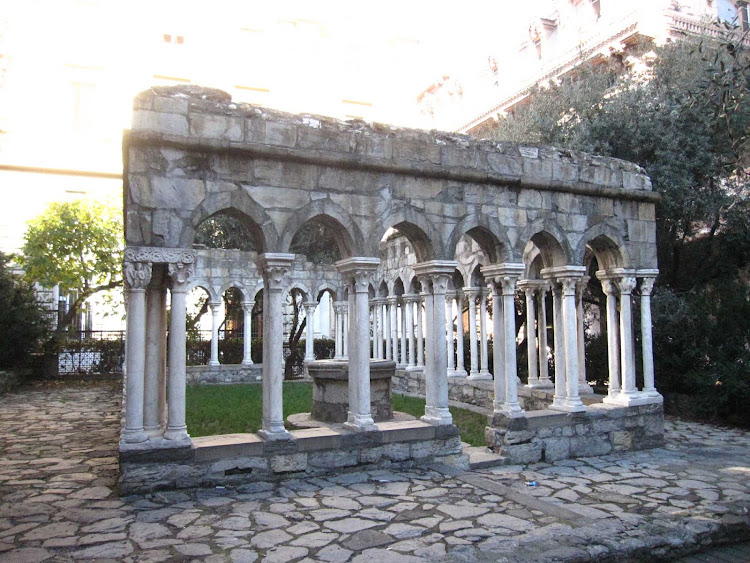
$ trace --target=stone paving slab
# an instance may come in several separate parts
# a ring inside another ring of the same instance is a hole
[[[0,562],[110,560],[114,561],[303,562],[516,561],[590,561],[665,560],[699,550],[713,542],[750,540],[750,432],[668,420],[665,449],[525,466],[506,466],[456,473],[445,467],[405,471],[352,471],[329,477],[246,485],[237,488],[189,490],[123,497],[116,494],[120,386],[112,383],[46,385],[23,389],[0,398]]]

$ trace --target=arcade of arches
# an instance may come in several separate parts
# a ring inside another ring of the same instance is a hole
[[[654,384],[649,296],[657,273],[654,210],[657,199],[643,170],[630,163],[557,149],[480,141],[463,136],[287,114],[231,102],[227,94],[216,90],[177,87],[151,89],[136,98],[132,130],[125,136],[126,287],[128,294],[126,413],[120,452],[191,446],[185,423],[185,295],[192,287],[204,287],[215,306],[229,287],[240,293],[247,327],[256,296],[262,288],[263,414],[258,440],[266,444],[297,439],[285,428],[281,407],[283,370],[283,302],[293,287],[303,293],[305,314],[312,321],[322,295],[330,295],[337,357],[349,361],[349,414],[345,430],[354,434],[379,430],[369,411],[370,360],[394,360],[399,371],[423,373],[426,408],[421,424],[439,427],[453,424],[448,407],[450,377],[491,382],[495,421],[528,420],[518,398],[516,295],[524,297],[527,387],[549,389],[551,411],[585,414],[583,396],[592,392],[585,379],[582,290],[596,278],[607,300],[601,327],[607,333],[609,388],[603,405],[632,407],[662,403]],[[207,219],[228,213],[243,223],[253,250],[218,250],[195,246],[197,229]],[[320,264],[290,250],[296,234],[312,221],[323,224],[334,234],[339,261]],[[633,308],[634,294],[639,298],[642,387],[637,389]],[[314,322],[308,322],[306,359],[311,360]],[[253,362],[247,336],[243,364]],[[468,355],[464,355],[464,332],[470,333]],[[495,344],[490,366],[488,340]],[[551,357],[555,383],[548,369]]]

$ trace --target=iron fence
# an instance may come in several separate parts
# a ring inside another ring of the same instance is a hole
[[[101,374],[122,374],[125,350],[125,331],[86,331],[68,332],[60,343],[57,353],[57,372],[61,375],[67,375],[78,374],[82,375]]]

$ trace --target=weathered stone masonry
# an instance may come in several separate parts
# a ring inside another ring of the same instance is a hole
[[[492,300],[495,344],[493,419],[526,417],[518,399],[513,297],[522,287],[530,304],[554,301],[553,333],[557,376],[551,408],[564,412],[581,412],[582,342],[580,294],[587,263],[595,256],[608,301],[610,403],[622,406],[659,403],[661,399],[653,385],[649,319],[644,341],[644,389],[635,388],[635,361],[631,306],[633,290],[638,286],[645,306],[656,271],[654,205],[657,200],[646,175],[634,164],[570,151],[476,140],[468,137],[302,115],[296,116],[232,102],[224,92],[193,87],[152,88],[136,98],[132,129],[124,138],[126,244],[126,288],[128,292],[128,340],[126,415],[121,451],[157,452],[166,448],[194,448],[184,424],[184,294],[195,282],[198,260],[192,246],[196,228],[207,218],[224,211],[242,218],[253,234],[258,255],[239,277],[262,279],[264,305],[263,422],[262,441],[299,439],[285,429],[281,414],[281,306],[285,294],[302,275],[311,312],[321,290],[332,289],[331,275],[337,276],[337,349],[349,358],[349,413],[344,432],[381,433],[369,411],[369,366],[372,323],[375,359],[397,360],[394,342],[400,336],[401,365],[424,370],[426,405],[424,423],[451,426],[448,408],[448,370],[453,358],[453,327],[445,324],[454,299]],[[295,272],[293,265],[300,261],[288,251],[295,233],[309,220],[323,221],[337,232],[343,261],[324,272]],[[391,228],[405,235],[415,250],[414,279],[401,280],[402,294],[380,264],[380,242]],[[488,258],[480,268],[487,288],[455,287],[457,244],[468,235]],[[167,291],[171,302],[169,358],[165,358]],[[529,383],[543,388],[552,385],[545,373],[536,373]],[[529,343],[537,340],[531,321]]]

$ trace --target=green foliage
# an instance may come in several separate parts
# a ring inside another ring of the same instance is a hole
[[[255,236],[244,222],[236,216],[229,213],[219,213],[206,219],[197,227],[194,243],[210,248],[227,249],[234,249],[246,251],[257,251],[257,246],[255,240]]]
[[[22,251],[21,263],[28,279],[49,288],[59,285],[63,292],[77,292],[77,297],[58,329],[62,330],[70,324],[83,302],[93,294],[118,287],[121,283],[123,239],[121,216],[115,208],[92,200],[77,200],[69,202],[53,202],[44,213],[29,222]]]
[[[308,261],[318,264],[332,264],[342,258],[338,243],[338,234],[332,227],[321,221],[311,220],[304,224],[295,235],[290,245],[290,252],[305,255]]]
[[[40,351],[41,343],[49,328],[47,317],[42,306],[37,300],[33,287],[11,271],[8,256],[0,251],[0,369],[23,367],[28,365],[33,353]]]

